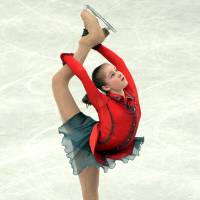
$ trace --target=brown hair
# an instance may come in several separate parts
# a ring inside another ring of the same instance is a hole
[[[100,75],[100,71],[102,70],[103,66],[104,66],[108,63],[104,63],[100,65],[95,68],[92,73],[92,80],[98,89],[99,89],[105,93],[107,93],[107,91],[103,90],[101,86],[106,85],[106,83],[105,83],[103,75]],[[82,99],[82,102],[86,104],[87,108],[90,105],[92,105],[91,102],[90,102],[87,94],[86,93]]]

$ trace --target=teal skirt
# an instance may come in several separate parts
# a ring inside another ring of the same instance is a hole
[[[79,112],[69,119],[59,127],[58,126],[58,130],[59,134],[63,134],[63,137],[61,143],[63,147],[64,145],[64,150],[68,159],[72,169],[73,169],[73,174],[76,175],[80,174],[82,171],[84,169],[91,166],[98,168],[102,167],[104,171],[104,173],[107,173],[108,169],[113,169],[116,165],[116,160],[106,158],[107,162],[107,165],[103,165],[97,162],[94,157],[91,151],[89,143],[90,134],[91,134],[93,126],[98,122],[91,117],[86,115],[82,112]],[[120,159],[123,163],[127,163],[129,160],[133,160],[136,156],[139,156],[139,152],[141,148],[141,146],[144,142],[144,137],[135,137],[135,144],[131,155],[125,157],[121,159]]]

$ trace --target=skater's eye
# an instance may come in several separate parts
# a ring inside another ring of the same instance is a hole
[[[112,73],[111,76],[112,78],[115,73],[114,73]],[[116,67],[115,69],[115,72],[117,71]]]

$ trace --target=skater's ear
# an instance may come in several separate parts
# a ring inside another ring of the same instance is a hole
[[[103,84],[104,85],[108,85],[107,84],[105,81],[105,69],[108,64],[109,63],[104,63],[102,64],[101,64],[94,69],[92,73],[92,81],[93,81],[97,88],[104,92],[107,92],[102,89]]]
[[[108,92],[108,90],[109,92],[111,88],[109,88],[111,87],[107,85],[103,85],[102,88],[103,90]]]

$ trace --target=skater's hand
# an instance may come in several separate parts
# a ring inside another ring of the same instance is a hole
[[[106,28],[102,28],[101,33],[102,33],[101,35],[98,31],[96,34],[90,34],[86,29],[85,31],[87,32],[82,32],[85,34],[82,34],[82,38],[79,41],[79,45],[83,45],[89,47],[87,48],[91,48],[97,45],[102,43],[109,34],[109,32]]]
[[[89,37],[87,36],[89,35],[82,37],[79,41],[79,45],[80,45],[84,46],[88,48],[92,48],[93,46],[93,41],[91,41]]]

